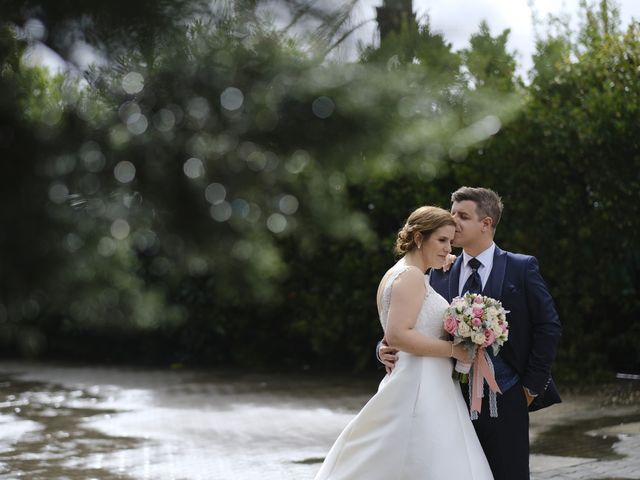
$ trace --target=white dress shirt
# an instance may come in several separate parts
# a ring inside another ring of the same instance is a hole
[[[483,291],[492,269],[495,249],[496,245],[492,242],[490,246],[474,258],[477,258],[481,263],[481,265],[478,269],[479,276],[480,275]],[[462,290],[467,280],[472,273],[472,269],[468,264],[470,259],[475,257],[473,257],[463,250],[463,263],[459,280],[459,295],[465,294]]]

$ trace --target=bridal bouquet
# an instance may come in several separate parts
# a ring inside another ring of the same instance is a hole
[[[454,344],[463,344],[468,350],[470,354],[474,354],[476,350],[491,347],[495,356],[508,337],[508,323],[506,319],[507,312],[499,301],[489,297],[476,294],[467,293],[461,297],[455,297],[446,311],[444,321],[444,329],[452,335]],[[454,369],[454,377],[462,383],[467,383],[471,364],[466,364],[458,361]],[[476,357],[481,356],[482,352],[478,352]]]

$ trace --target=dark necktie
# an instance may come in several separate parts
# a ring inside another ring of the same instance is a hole
[[[471,274],[465,283],[461,293],[462,294],[467,293],[465,292],[481,294],[482,292],[482,283],[481,278],[478,272],[478,268],[483,264],[475,257],[469,260],[468,265],[473,270]]]

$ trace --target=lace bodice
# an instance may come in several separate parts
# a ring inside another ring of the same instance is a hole
[[[425,281],[426,291],[424,300],[416,322],[416,330],[426,335],[439,338],[447,338],[443,325],[444,314],[449,303],[433,289],[429,284],[429,278],[425,275]],[[384,284],[381,296],[380,312],[379,312],[382,328],[386,331],[387,322],[391,299],[392,288],[395,281],[401,274],[411,267],[406,265],[401,258],[392,268]]]

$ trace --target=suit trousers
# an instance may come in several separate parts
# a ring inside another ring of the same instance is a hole
[[[503,394],[497,394],[498,417],[490,417],[489,408],[488,390],[485,384],[485,396],[482,403],[482,408],[477,420],[472,422],[486,456],[495,480],[529,480],[530,476],[529,467],[529,418],[527,402],[521,383],[517,383]],[[461,390],[468,405],[469,399],[469,384],[461,384]]]

